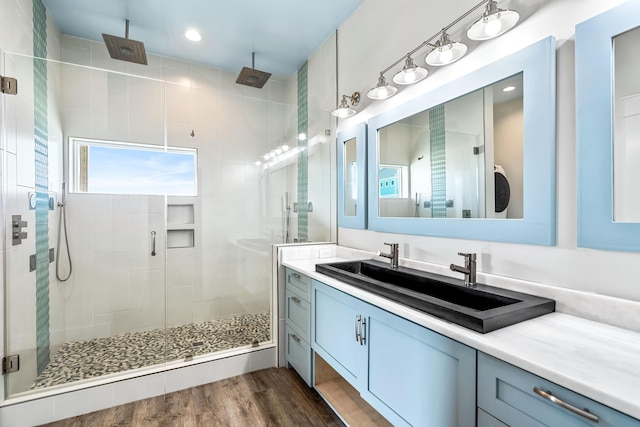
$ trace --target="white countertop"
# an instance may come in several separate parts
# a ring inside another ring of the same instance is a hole
[[[349,261],[349,258],[330,258],[282,261],[283,265],[294,269],[326,284],[453,339],[567,388],[633,417],[640,419],[640,333],[557,312],[523,322],[485,334],[479,333],[410,308],[344,283],[315,271],[315,263]]]

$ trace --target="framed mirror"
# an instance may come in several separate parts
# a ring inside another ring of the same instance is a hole
[[[551,245],[555,245],[555,39],[550,37],[394,109],[372,118],[368,125],[368,203],[368,228],[378,231],[445,237]]]
[[[640,73],[640,1],[630,1],[590,19],[576,26],[576,65],[577,176],[578,196],[578,246],[609,250],[640,251],[640,193],[637,188],[640,177],[640,83],[638,77]]]
[[[338,226],[348,228],[366,229],[367,211],[366,195],[366,172],[367,127],[366,123],[361,123],[351,128],[340,132],[337,136],[337,154],[338,168],[337,172],[338,192]]]

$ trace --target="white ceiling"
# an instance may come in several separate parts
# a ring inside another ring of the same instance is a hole
[[[256,51],[255,68],[282,77],[292,76],[306,60],[364,0],[185,0],[179,1],[157,0],[42,0],[63,34],[102,42],[102,33],[125,37],[125,18],[130,20],[129,38],[144,42],[147,53],[197,62],[237,72],[244,66],[251,66],[251,53]],[[187,28],[194,28],[201,32],[203,39],[197,43],[188,40],[183,36]]]

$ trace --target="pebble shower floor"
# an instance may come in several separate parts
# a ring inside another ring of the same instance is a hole
[[[123,334],[111,337],[93,339],[86,341],[64,343],[41,374],[35,381],[31,388],[38,389],[135,369],[181,359],[190,354],[194,356],[201,355],[271,340],[270,313],[240,315],[230,318],[185,325],[171,328]]]

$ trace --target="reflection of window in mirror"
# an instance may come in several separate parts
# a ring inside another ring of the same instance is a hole
[[[357,194],[358,192],[356,150],[356,138],[352,138],[344,143],[344,160],[345,164],[343,165],[345,173],[344,188],[344,216],[356,216],[357,212]]]
[[[614,90],[613,109],[614,113],[613,140],[613,190],[614,204],[613,214],[615,222],[640,222],[640,192],[637,187],[640,180],[640,126],[640,71],[640,27],[613,37],[614,59]]]
[[[523,218],[524,113],[523,108],[523,74],[519,73],[488,86],[413,115],[379,129],[378,136],[379,170],[379,217],[466,218]],[[393,184],[390,178],[398,176],[398,183]],[[400,171],[398,165],[406,165]]]
[[[379,182],[380,186],[379,197],[382,198],[395,198],[395,199],[408,197],[408,190],[405,177],[408,169],[406,166],[386,165],[380,165],[379,172]]]

